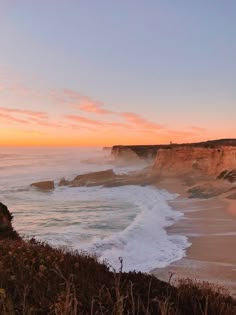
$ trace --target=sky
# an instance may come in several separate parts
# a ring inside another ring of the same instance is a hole
[[[189,142],[221,138],[236,138],[236,9],[236,0],[200,0],[196,1],[182,0],[49,0],[0,0],[0,145],[19,145],[108,146],[118,144],[153,144],[175,142]]]

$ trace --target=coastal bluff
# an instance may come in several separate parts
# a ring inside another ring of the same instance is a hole
[[[236,179],[236,139],[221,139],[219,140],[213,140],[204,142],[192,143],[157,145],[121,146],[113,146],[111,153],[115,159],[121,159],[153,159],[152,173],[156,175],[171,176],[176,176],[188,174],[195,174],[218,177],[220,179],[227,179],[233,181]]]
[[[224,171],[226,173],[230,171],[232,173],[236,168],[236,146],[233,147],[229,146],[220,146],[215,148],[211,148],[191,147],[184,146],[182,147],[178,147],[165,150],[161,149],[158,153],[155,160],[153,167],[153,171],[156,174],[168,176],[175,176],[189,174],[196,174],[210,176],[221,177],[221,175]]]

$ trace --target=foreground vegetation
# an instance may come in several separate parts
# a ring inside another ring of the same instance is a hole
[[[20,238],[10,225],[4,227],[0,225],[0,314],[38,314],[68,315],[83,314],[99,314],[110,315],[133,314],[188,315],[197,315],[202,314],[207,315],[231,315],[236,314],[236,300],[207,283],[197,283],[187,280],[180,282],[177,287],[161,281],[150,275],[134,272],[126,273],[122,272],[122,259],[120,273],[111,272],[109,266],[99,263],[96,258],[77,252],[69,252],[62,249],[54,249],[47,244],[38,242],[33,239],[26,241]],[[0,222],[1,220],[1,203],[0,205]]]

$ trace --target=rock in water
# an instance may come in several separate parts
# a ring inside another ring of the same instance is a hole
[[[92,181],[96,181],[101,180],[110,179],[115,177],[115,174],[113,170],[111,169],[107,169],[109,170],[94,172],[88,173],[76,176],[73,181],[75,182],[78,181],[83,182]]]
[[[16,239],[20,238],[18,234],[13,228],[11,222],[13,218],[13,215],[9,212],[8,208],[4,204],[0,202],[0,239],[7,238],[12,239]]]
[[[79,175],[75,177],[72,181],[69,182],[69,185],[73,187],[86,186],[90,186],[103,185],[108,181],[113,179],[117,176],[116,175],[112,169],[109,169],[104,171],[92,172],[88,173]]]
[[[58,186],[67,186],[71,183],[69,181],[64,178],[62,178],[59,183]]]
[[[35,187],[41,190],[51,190],[55,188],[54,181],[42,181],[40,182],[36,182],[31,184],[32,187]]]

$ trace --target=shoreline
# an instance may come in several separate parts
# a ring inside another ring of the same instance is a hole
[[[186,236],[191,244],[186,250],[186,256],[164,268],[156,268],[151,271],[152,274],[165,281],[169,280],[172,273],[172,281],[178,281],[178,279],[189,278],[193,280],[208,281],[225,288],[234,296],[236,296],[236,253],[234,249],[236,242],[236,199],[227,199],[228,194],[208,199],[193,199],[187,198],[186,187],[180,179],[168,178],[154,185],[159,189],[165,189],[172,193],[177,193],[180,195],[175,200],[167,202],[174,210],[183,212],[185,215],[166,230],[169,235],[181,235]]]

